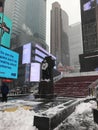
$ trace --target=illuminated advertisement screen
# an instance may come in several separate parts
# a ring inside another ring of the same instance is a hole
[[[35,54],[39,55],[44,58],[47,56],[47,55],[37,49],[35,49]]]
[[[31,43],[30,43],[23,45],[23,49],[22,60],[22,64],[27,64],[31,62]]]
[[[1,42],[0,40],[1,43],[0,44],[8,48],[10,48],[10,41],[11,35],[12,25],[12,21],[6,16],[2,13],[0,13],[0,36],[1,40],[0,38]]]
[[[85,11],[92,9],[91,8],[91,2],[89,1],[83,5],[84,12]]]
[[[41,46],[38,45],[37,43],[35,47],[36,47],[41,50],[41,51],[36,50],[35,53],[41,56],[44,58],[45,56],[52,56],[52,58],[56,60],[56,57],[49,53],[49,52],[47,52],[45,49],[42,48]],[[41,52],[41,51],[43,51]],[[43,53],[44,52],[44,53]]]
[[[40,63],[31,63],[31,67],[30,76],[30,81],[33,82],[40,82]]]
[[[87,11],[91,9],[95,8],[96,4],[95,5],[95,0],[90,0],[84,4],[83,7],[84,11]],[[98,0],[96,0],[97,5],[98,4]]]
[[[0,47],[0,77],[7,78],[9,78],[16,79],[18,74],[18,64],[19,54],[15,52],[5,48],[1,46]]]
[[[43,60],[43,59],[38,56],[35,56],[35,61],[37,61],[41,63]]]

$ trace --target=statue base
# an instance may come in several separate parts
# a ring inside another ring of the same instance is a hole
[[[41,81],[39,84],[39,89],[38,94],[35,95],[35,98],[53,98],[57,96],[55,94],[54,96],[53,83],[52,81],[51,81]]]

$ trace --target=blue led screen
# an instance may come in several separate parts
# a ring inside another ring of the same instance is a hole
[[[18,74],[18,64],[19,54],[13,51],[8,49],[1,46],[0,47],[0,77],[3,78],[9,78],[16,79]]]
[[[6,16],[2,13],[0,13],[0,44],[8,48],[10,48],[10,41],[11,35],[12,25],[12,21]]]

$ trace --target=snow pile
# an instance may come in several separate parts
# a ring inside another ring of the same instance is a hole
[[[33,125],[33,118],[35,114],[34,111],[24,110],[23,108],[19,108],[19,109],[13,112],[0,112],[0,130],[14,130],[12,129],[17,130],[37,130]]]
[[[75,112],[71,114],[68,118],[59,125],[57,129],[56,127],[55,130],[98,130],[98,125],[94,123],[93,117],[92,108],[96,108],[96,103],[95,101],[91,101],[88,103],[82,103],[77,106]]]
[[[33,103],[36,104],[37,102],[35,103],[33,102],[30,103],[30,101],[26,102],[28,101],[25,102],[21,100],[22,101],[19,101],[15,100],[17,101],[10,101],[7,103],[0,103],[0,107],[3,109],[4,108],[9,108],[9,106],[16,106],[15,103],[16,102],[17,106],[18,104],[18,109],[16,111],[12,112],[5,111],[5,112],[1,110],[0,113],[0,130],[38,130],[37,128],[33,126],[33,122],[34,116],[35,115],[39,113],[35,113],[32,108],[32,111],[23,109],[24,108],[20,106],[24,104],[31,104],[33,105]],[[98,125],[94,123],[93,118],[92,108],[97,108],[96,103],[95,101],[91,101],[87,103],[82,103],[77,106],[74,112],[56,128],[53,130],[98,130]],[[53,108],[51,111],[51,114],[53,114],[55,110],[55,107],[53,112]]]

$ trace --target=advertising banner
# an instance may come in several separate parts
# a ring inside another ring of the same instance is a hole
[[[8,48],[10,48],[10,41],[11,35],[12,25],[12,21],[6,16],[2,13],[0,13],[0,44]]]
[[[13,51],[8,49],[1,46],[0,47],[0,77],[3,78],[9,78],[16,79],[18,74],[18,64],[19,54]]]
[[[40,82],[40,63],[31,63],[31,67],[30,76],[30,82]]]
[[[22,64],[27,64],[31,62],[31,43],[30,43],[23,45],[23,49],[22,60]]]

